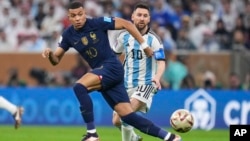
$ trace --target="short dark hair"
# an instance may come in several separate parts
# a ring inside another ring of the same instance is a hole
[[[140,8],[147,9],[150,13],[150,6],[145,2],[141,2],[137,3],[134,7],[133,11],[134,11],[138,8]]]
[[[75,1],[71,2],[68,6],[68,9],[76,9],[82,7],[84,7],[84,3],[83,3],[79,1]]]

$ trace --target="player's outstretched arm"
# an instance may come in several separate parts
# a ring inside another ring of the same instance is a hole
[[[57,47],[54,53],[52,51],[50,48],[45,48],[43,52],[42,51],[42,55],[44,58],[48,58],[51,64],[53,65],[57,65],[59,63],[65,52],[61,47]]]
[[[134,24],[133,24],[129,21],[125,20],[121,18],[117,18],[116,16],[115,21],[115,29],[126,29],[140,44],[145,53],[148,57],[151,57],[153,54],[153,52],[146,42],[143,38],[139,31],[138,30],[135,26]]]

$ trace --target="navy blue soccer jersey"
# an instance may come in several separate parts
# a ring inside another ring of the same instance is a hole
[[[68,27],[63,33],[59,42],[59,47],[63,48],[66,52],[70,47],[72,47],[77,50],[82,57],[87,61],[92,68],[96,68],[99,67],[104,63],[108,61],[117,60],[116,56],[112,50],[110,46],[107,34],[108,29],[109,30],[114,30],[115,26],[115,22],[113,18],[109,17],[102,17],[98,18],[95,18],[91,19],[87,18],[86,21],[85,25],[80,29],[79,30],[75,30],[73,26]]]

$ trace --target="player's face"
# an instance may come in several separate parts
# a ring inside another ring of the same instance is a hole
[[[137,28],[139,29],[137,30],[142,30],[146,28],[147,28],[148,25],[150,21],[150,17],[149,12],[147,9],[142,8],[138,8],[133,12],[132,16],[132,20]]]
[[[68,12],[68,17],[72,25],[73,25],[75,29],[79,29],[82,28],[86,21],[86,17],[85,10],[84,11],[83,7],[78,7],[80,8],[73,9],[69,9]]]

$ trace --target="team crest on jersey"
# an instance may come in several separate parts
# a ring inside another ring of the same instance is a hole
[[[97,37],[95,33],[94,32],[90,32],[90,36],[93,41],[94,44],[98,42],[100,40],[98,39],[97,38]]]
[[[85,36],[81,38],[81,40],[84,45],[88,45],[88,40],[86,36]]]

